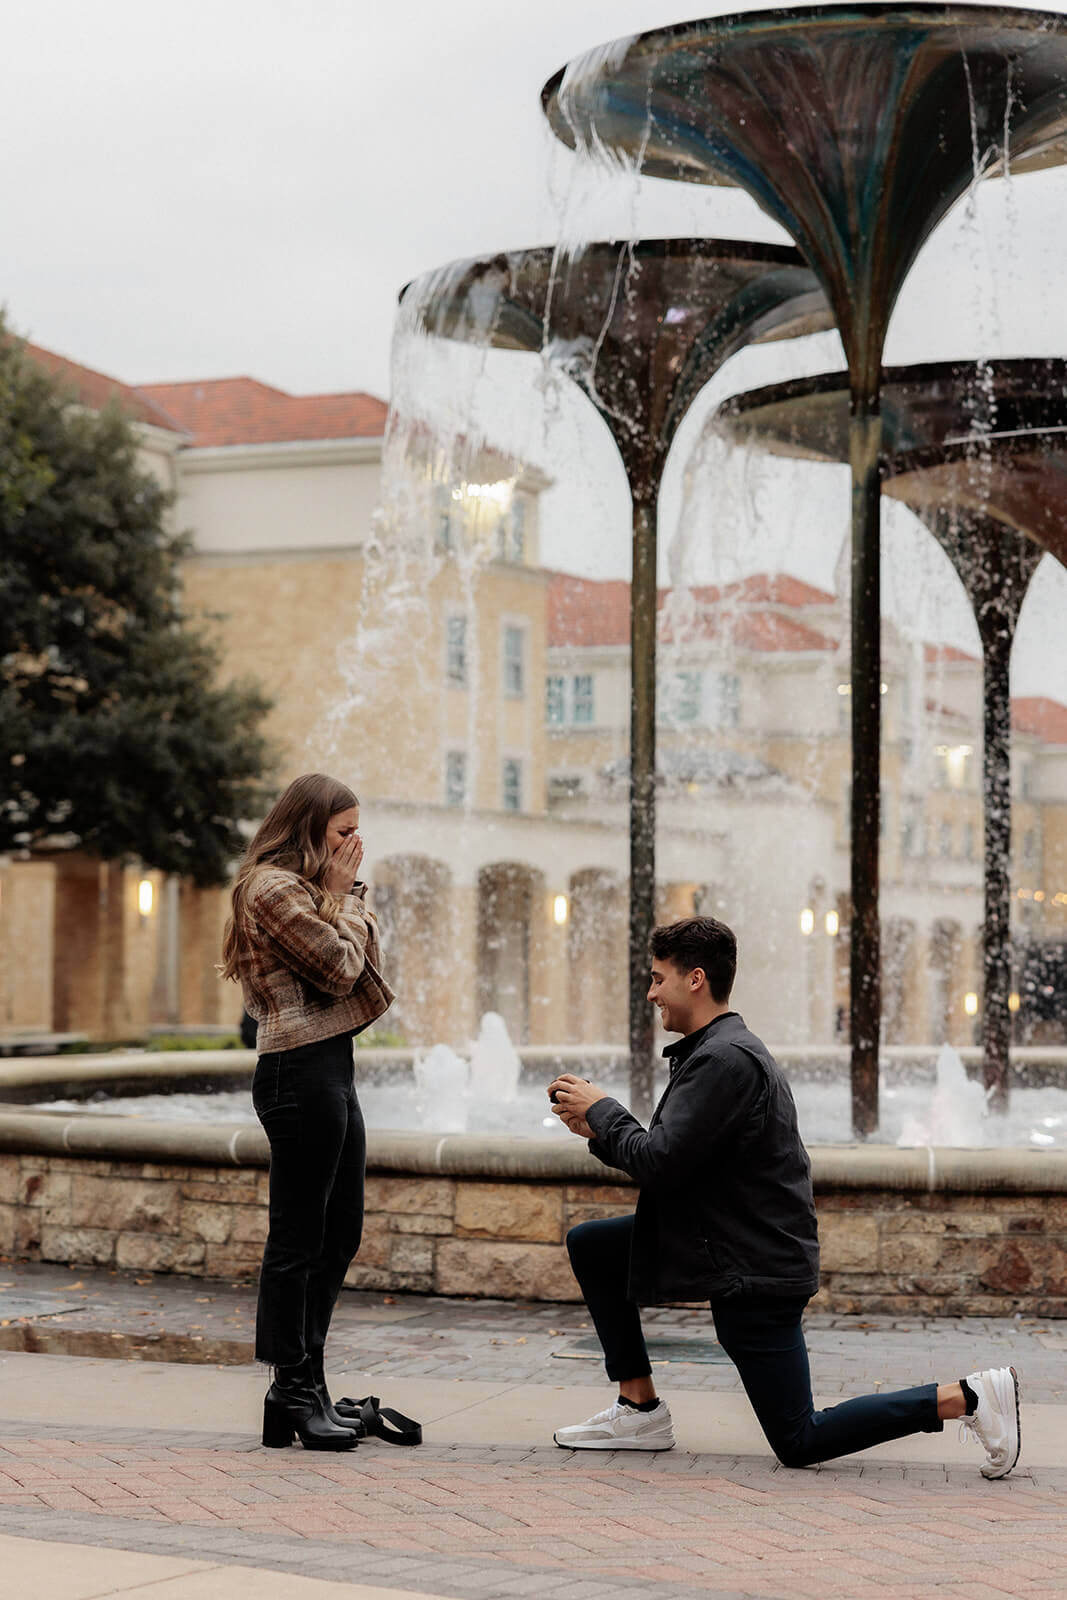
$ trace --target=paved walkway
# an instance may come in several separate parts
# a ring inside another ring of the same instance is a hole
[[[48,1600],[89,1600],[110,1595],[159,1600],[379,1600],[379,1596],[549,1597],[553,1600],[663,1600],[677,1596],[916,1600],[1067,1596],[1067,1325],[1030,1321],[812,1318],[809,1333],[816,1392],[823,1397],[958,1375],[982,1364],[1014,1362],[1024,1379],[1024,1454],[1013,1476],[990,1485],[977,1474],[980,1453],[948,1428],[816,1469],[789,1471],[774,1463],[702,1314],[661,1310],[647,1319],[654,1346],[665,1358],[656,1376],[675,1413],[680,1448],[661,1455],[562,1453],[549,1442],[553,1425],[582,1417],[608,1398],[580,1308],[345,1294],[331,1345],[335,1391],[380,1394],[426,1422],[426,1444],[413,1452],[370,1441],[346,1457],[260,1449],[255,1431],[264,1378],[248,1361],[251,1286],[0,1265],[0,1591]],[[160,1354],[209,1357],[200,1364],[158,1360]]]

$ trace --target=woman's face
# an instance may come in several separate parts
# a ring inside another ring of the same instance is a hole
[[[331,856],[349,836],[358,831],[359,823],[359,807],[355,806],[332,815],[327,824],[326,835],[326,845]]]

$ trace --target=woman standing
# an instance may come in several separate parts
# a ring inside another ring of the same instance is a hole
[[[293,781],[260,825],[238,869],[224,941],[222,976],[240,981],[246,1010],[256,1020],[258,1060],[253,1083],[253,1104],[270,1142],[269,1231],[259,1280],[255,1356],[275,1369],[264,1407],[263,1445],[288,1446],[295,1435],[307,1449],[342,1450],[356,1446],[362,1424],[336,1415],[325,1385],[324,1346],[334,1305],[361,1238],[365,1164],[365,1128],[354,1085],[352,1038],[384,1013],[394,997],[381,974],[379,941],[359,872],[363,854],[357,798],[346,786],[323,774],[308,774]]]

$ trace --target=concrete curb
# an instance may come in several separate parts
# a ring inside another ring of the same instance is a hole
[[[165,1121],[82,1112],[10,1111],[0,1111],[0,1151],[24,1155],[38,1154],[205,1166],[268,1166],[268,1146],[260,1127],[248,1124]],[[978,1149],[829,1145],[810,1149],[815,1188],[883,1189],[925,1192],[1067,1193],[1067,1151],[1033,1151],[1023,1148]],[[368,1170],[375,1173],[485,1178],[493,1180],[630,1183],[631,1179],[597,1162],[579,1140],[564,1144],[522,1136],[450,1134],[381,1130],[368,1134]]]

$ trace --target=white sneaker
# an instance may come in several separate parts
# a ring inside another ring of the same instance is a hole
[[[560,1448],[577,1449],[664,1451],[673,1448],[675,1443],[670,1412],[666,1403],[661,1399],[653,1410],[646,1412],[639,1411],[616,1400],[612,1405],[580,1424],[561,1428],[554,1433],[554,1440]]]
[[[968,1376],[966,1381],[979,1399],[976,1413],[961,1419],[960,1438],[969,1432],[982,1444],[989,1456],[980,1469],[985,1478],[994,1479],[1005,1477],[1016,1464],[1020,1451],[1020,1437],[1018,1379],[1015,1369],[1011,1366],[997,1369],[989,1369]]]

